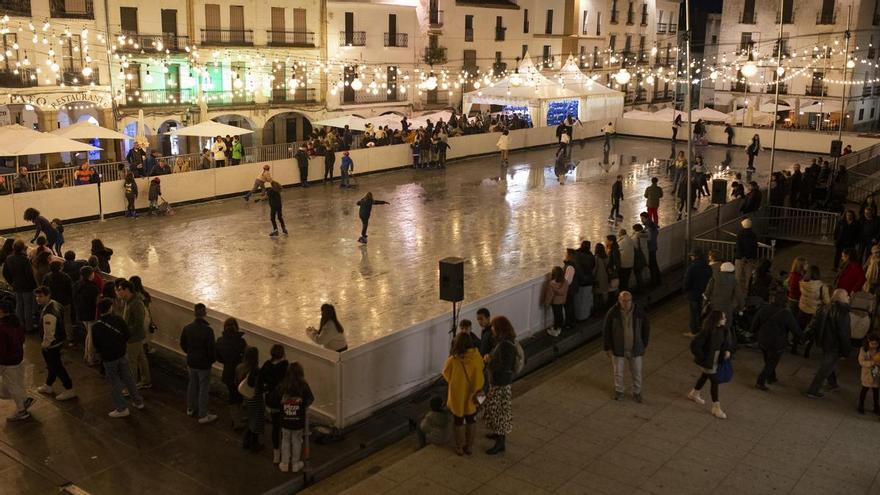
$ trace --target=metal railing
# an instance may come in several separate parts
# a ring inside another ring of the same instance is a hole
[[[812,85],[806,87],[804,94],[806,96],[823,96],[827,95],[827,86],[821,85]]]
[[[612,24],[617,24],[619,19],[618,20],[619,14],[619,10],[611,10],[610,13],[610,18],[609,22]]]
[[[385,32],[384,35],[384,47],[408,47],[408,33],[389,33]]]
[[[72,86],[82,86],[89,85],[92,83],[99,84],[100,78],[100,73],[98,68],[93,69],[89,76],[83,75],[82,68],[64,68],[61,73],[59,78],[65,85]]]
[[[495,30],[495,41],[504,41],[506,36],[506,27],[496,27]]]
[[[816,25],[831,25],[836,24],[837,11],[830,14],[824,14],[820,12],[817,16]]]
[[[125,37],[125,41],[121,43],[117,47],[119,51],[129,52],[139,52],[142,50],[146,52],[164,52],[167,50],[173,52],[179,52],[184,51],[189,42],[189,37],[185,35],[178,35],[174,33],[152,34],[128,33],[122,33],[116,37]]]
[[[767,206],[758,211],[756,215],[751,216],[754,228],[759,235],[782,240],[809,242],[814,244],[833,245],[835,232],[839,214],[835,212],[802,209],[776,206]]]
[[[735,257],[736,245],[736,241],[706,238],[702,237],[695,237],[692,242],[693,246],[701,248],[704,253],[714,250],[720,252],[720,259],[727,260],[733,260]],[[760,242],[758,244],[758,259],[764,259],[773,260],[775,253],[775,241],[771,241],[771,243],[767,244]]]
[[[50,17],[55,18],[84,19],[94,19],[94,11],[93,0],[50,0]]]
[[[204,91],[203,94],[209,106],[214,105],[226,105],[249,104],[254,103],[253,94],[242,90],[234,90],[230,91]]]
[[[125,100],[121,105],[127,107],[175,105],[194,103],[196,99],[196,94],[194,90],[190,89],[153,89],[149,90],[139,89],[130,89],[126,91]]]
[[[474,29],[472,28],[465,28],[464,31],[464,41],[467,42],[473,42],[474,38]]]
[[[658,22],[657,25],[657,34],[664,34],[668,31],[667,30],[668,23]]]
[[[2,0],[0,3],[0,14],[15,16],[30,17],[32,16],[31,9],[31,0]]]
[[[447,61],[447,51],[446,47],[426,47],[424,50],[424,59],[425,63],[429,65],[440,64],[445,64]]]
[[[677,24],[671,23],[668,26],[668,33],[673,34],[677,32]]]
[[[366,46],[366,31],[340,31],[339,36],[339,46]]]
[[[16,88],[33,87],[38,85],[38,81],[35,70],[29,69],[20,69],[9,69],[0,71],[0,87],[11,88],[15,87]]]
[[[203,29],[201,31],[201,44],[206,45],[250,46],[253,46],[253,30],[249,29]]]
[[[267,42],[268,46],[306,47],[315,47],[315,33],[304,31],[287,31],[267,30]]]
[[[359,104],[406,101],[406,94],[399,91],[392,90],[390,94],[387,89],[378,88],[377,94],[372,94],[372,92],[364,90],[355,92],[354,104]]]
[[[286,87],[273,90],[272,95],[271,102],[276,104],[285,103],[310,103],[316,101],[316,89],[312,87],[299,87],[291,92]]]

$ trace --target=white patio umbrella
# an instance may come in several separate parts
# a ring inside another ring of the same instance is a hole
[[[773,113],[777,112],[790,111],[791,107],[780,102],[777,110],[775,102],[765,102],[759,107],[759,111],[767,113]]]
[[[177,129],[168,133],[180,136],[206,137],[211,138],[218,136],[252,134],[254,131],[217,122],[211,120],[207,120],[198,124]]]
[[[51,135],[72,139],[130,139],[130,137],[116,131],[99,126],[88,121],[83,121],[51,131]]]
[[[16,124],[0,127],[0,150],[7,156],[20,156],[81,151],[97,151],[101,148],[56,135],[31,130]]]

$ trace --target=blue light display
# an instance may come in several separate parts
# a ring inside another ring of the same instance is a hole
[[[569,100],[553,101],[549,102],[547,116],[547,126],[555,126],[559,124],[564,120],[566,116],[571,115],[574,119],[578,118],[579,112],[579,100]]]

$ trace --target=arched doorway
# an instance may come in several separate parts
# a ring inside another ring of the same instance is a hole
[[[285,112],[273,116],[267,122],[263,129],[263,144],[276,144],[305,141],[312,132],[312,126],[310,120],[302,114],[295,112]]]
[[[225,114],[222,115],[211,117],[214,121],[233,126],[256,131],[257,130],[250,119],[244,116],[237,114]],[[241,135],[241,139],[242,143],[245,148],[254,146],[255,142],[255,138],[253,133]]]
[[[88,122],[94,125],[100,125],[99,119],[100,115],[93,105],[83,105],[71,104],[63,106],[58,112],[57,117],[57,127],[62,128],[82,122]],[[87,142],[96,147],[104,148],[104,151],[92,151],[87,153],[89,162],[98,162],[102,157],[102,152],[106,155],[107,146],[102,146],[100,139],[93,138]],[[63,162],[75,167],[85,158],[86,153],[65,153],[60,154]],[[108,145],[112,148],[112,142],[108,141]]]
[[[175,120],[167,120],[159,126],[157,137],[157,149],[162,157],[175,156],[189,153],[188,148],[188,139],[169,134],[169,133],[176,129],[184,127],[181,123]]]
[[[127,156],[128,152],[134,145],[134,138],[137,134],[137,120],[129,122],[123,129],[122,133],[133,138],[129,139],[123,140],[122,145],[122,159]],[[145,136],[151,143],[155,142],[155,133],[145,122],[144,127],[144,132]]]

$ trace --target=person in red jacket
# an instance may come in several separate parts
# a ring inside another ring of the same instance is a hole
[[[853,248],[848,248],[843,250],[841,257],[842,264],[839,272],[837,278],[836,288],[847,290],[847,293],[852,294],[861,290],[866,280],[863,269]]]
[[[14,313],[14,309],[10,303],[3,301],[0,305],[0,380],[0,399],[10,399],[16,404],[16,412],[7,418],[10,421],[17,421],[26,419],[30,417],[28,410],[35,400],[27,395],[25,385],[25,372],[23,364],[24,346],[24,330]]]

